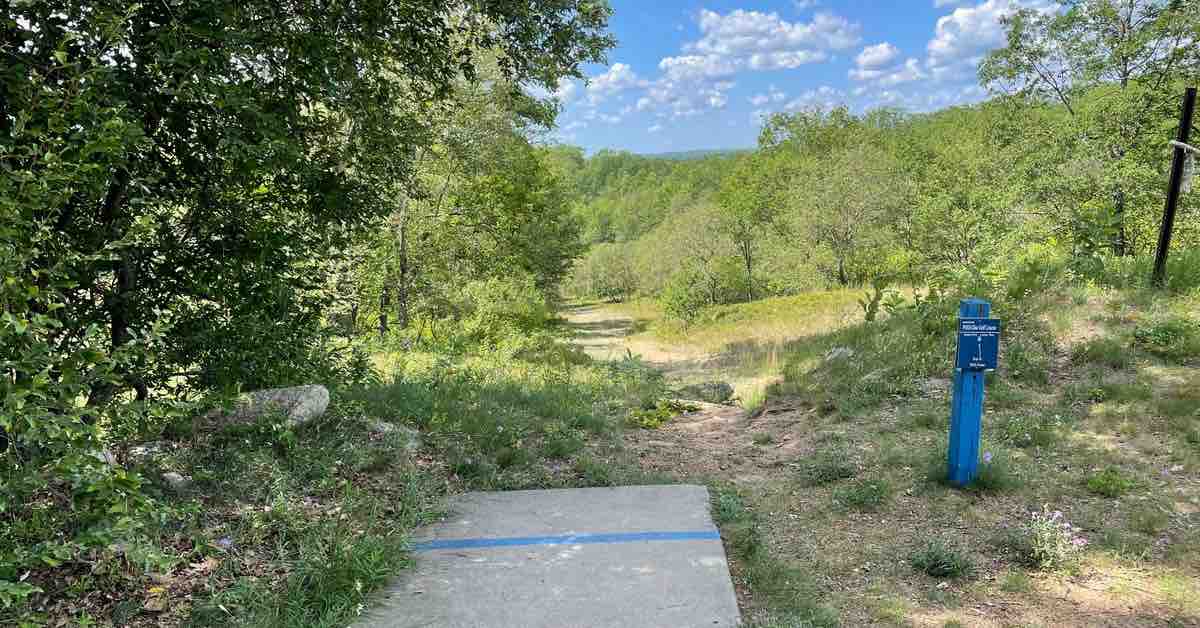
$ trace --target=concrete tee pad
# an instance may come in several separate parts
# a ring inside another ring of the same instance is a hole
[[[707,488],[678,485],[475,493],[457,496],[445,521],[422,532],[412,546],[416,564],[384,592],[358,625],[371,628],[466,627],[511,628],[667,628],[726,627],[739,625],[739,614],[721,540],[710,516]]]

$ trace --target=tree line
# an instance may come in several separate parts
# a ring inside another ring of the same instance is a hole
[[[918,115],[885,108],[856,114],[844,107],[773,114],[762,126],[756,150],[748,154],[672,163],[626,154],[601,153],[587,160],[578,174],[577,210],[591,249],[574,269],[570,287],[576,294],[615,299],[641,294],[660,297],[669,311],[686,318],[705,306],[840,285],[900,282],[922,284],[943,273],[970,272],[997,277],[1049,266],[1098,278],[1140,265],[1153,253],[1170,164],[1170,147],[1183,89],[1200,78],[1199,9],[1191,2],[1072,0],[1054,14],[1022,10],[1005,19],[1007,45],[988,54],[979,67],[979,82],[992,93],[986,102]],[[1185,217],[1177,226],[1175,246],[1186,251],[1200,245],[1200,223]],[[1195,200],[1185,196],[1181,215],[1194,216]]]

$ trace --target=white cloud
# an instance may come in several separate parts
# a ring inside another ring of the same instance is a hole
[[[884,42],[879,44],[865,47],[855,59],[857,65],[859,69],[876,69],[889,65],[899,56],[900,52],[898,48],[888,42]]]
[[[668,80],[677,81],[682,81],[721,77],[734,74],[737,70],[736,63],[716,55],[685,55],[681,56],[663,58],[658,66]]]
[[[927,44],[928,59],[927,64],[937,78],[959,77],[978,64],[986,52],[1004,44],[1005,34],[1001,19],[1022,8],[1030,8],[1041,11],[1053,11],[1054,5],[1048,0],[988,0],[974,6],[957,8],[950,14],[939,18],[936,24],[934,36]]]
[[[578,129],[582,129],[587,127],[587,123],[582,121],[572,121],[562,127],[562,130],[568,132],[573,131]]]
[[[616,63],[602,74],[591,78],[587,88],[592,105],[597,104],[609,96],[645,84],[628,64],[622,63]]]
[[[942,8],[948,6],[953,6],[964,2],[967,0],[934,0],[934,8]]]
[[[808,90],[795,99],[787,103],[784,108],[790,111],[815,108],[830,109],[845,104],[848,100],[845,93],[838,89],[827,85],[814,89]]]
[[[566,104],[572,101],[580,85],[574,80],[567,79],[559,82],[557,89],[552,93],[561,103]]]
[[[758,53],[751,55],[748,61],[748,66],[754,70],[764,70],[793,69],[805,64],[825,61],[828,57],[826,53],[822,51],[798,50],[796,51],[781,51],[766,53]]]
[[[920,63],[916,58],[909,58],[903,66],[886,73],[877,80],[879,84],[885,86],[892,86],[904,83],[926,79],[927,75],[922,71]]]
[[[767,13],[738,9],[724,15],[708,10],[701,10],[699,25],[703,36],[700,40],[686,45],[684,50],[724,56],[746,56],[756,53],[764,53],[805,49],[843,49],[856,45],[860,40],[860,26],[834,14],[824,12],[816,14],[810,23],[789,22],[780,18],[777,13]]]
[[[767,92],[753,95],[748,100],[754,107],[761,107],[769,103],[776,103],[781,102],[786,99],[786,94],[780,90],[774,85],[770,85]]]
[[[650,133],[657,133],[663,130],[663,125],[659,124],[655,124],[646,129]]]
[[[648,97],[643,96],[638,99],[636,103],[636,111],[644,111],[650,109],[653,105],[653,101]]]
[[[816,0],[794,0],[793,3],[795,10],[800,11],[804,11],[813,8],[819,4]]]

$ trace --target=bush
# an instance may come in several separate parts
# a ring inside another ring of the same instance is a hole
[[[1011,532],[1004,538],[1003,543],[1016,554],[1017,559],[1022,563],[1034,568],[1051,569],[1069,565],[1088,542],[1085,538],[1078,536],[1079,529],[1066,521],[1060,511],[1050,511],[1048,506],[1044,506],[1042,510],[1031,512],[1028,520],[1019,528]]]
[[[1100,472],[1088,477],[1086,484],[1089,491],[1110,498],[1116,498],[1131,490],[1135,485],[1134,481],[1126,476],[1118,467],[1110,466]]]
[[[1111,337],[1100,337],[1091,339],[1074,347],[1072,351],[1072,360],[1078,364],[1099,364],[1115,369],[1126,369],[1132,362],[1128,346]]]
[[[639,408],[631,410],[626,420],[626,424],[632,427],[644,429],[657,429],[675,417],[687,412],[695,411],[699,407],[672,400],[660,400],[649,408]]]
[[[704,294],[698,278],[695,273],[687,271],[679,271],[670,277],[659,298],[664,314],[669,318],[686,323],[691,323],[698,317],[705,306],[710,304],[708,299]]]
[[[948,542],[940,539],[929,540],[923,547],[913,553],[910,559],[910,563],[916,570],[936,578],[963,578],[972,576],[976,567],[965,553]]]

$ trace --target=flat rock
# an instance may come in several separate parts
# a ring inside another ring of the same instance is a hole
[[[734,627],[741,621],[720,537],[710,517],[708,491],[703,486],[644,486],[461,494],[451,502],[452,517],[419,533],[413,547],[415,564],[378,597],[376,605],[362,617],[357,626],[376,628],[411,628],[430,626],[457,628],[503,628]]]
[[[270,412],[282,412],[292,426],[297,426],[322,416],[328,407],[330,396],[328,389],[321,385],[303,385],[293,387],[258,390],[240,395],[231,410],[210,412],[210,418],[226,422],[251,422]]]

